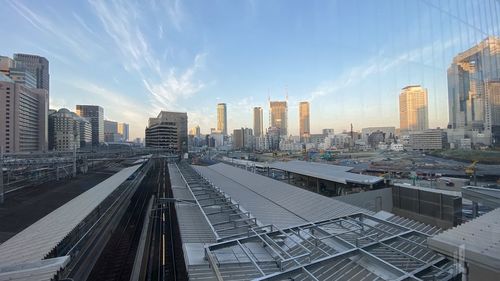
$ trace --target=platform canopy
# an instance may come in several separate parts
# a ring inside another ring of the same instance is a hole
[[[285,162],[279,161],[281,162],[274,162],[269,165],[270,168],[292,173],[311,177],[343,184],[351,183],[369,185],[376,184],[384,179],[380,177],[358,174],[350,172],[353,168],[351,167],[334,165],[302,161],[291,161]]]

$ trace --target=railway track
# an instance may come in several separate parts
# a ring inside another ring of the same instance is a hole
[[[151,168],[148,173],[145,179],[137,189],[135,193],[131,198],[131,201],[119,224],[103,250],[92,270],[87,280],[103,280],[108,281],[129,280],[133,266],[138,244],[142,230],[144,218],[146,214],[148,201],[150,199],[160,175],[158,168]]]

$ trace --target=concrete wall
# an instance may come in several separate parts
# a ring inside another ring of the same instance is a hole
[[[333,197],[334,199],[376,212],[381,210],[389,212],[392,212],[393,205],[392,198],[392,192],[390,187],[381,189],[363,192],[343,196]]]

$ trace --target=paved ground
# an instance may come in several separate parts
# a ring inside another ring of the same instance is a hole
[[[100,171],[98,172],[91,172],[85,175],[80,175],[75,179],[57,182],[51,182],[33,187],[27,187],[10,193],[6,195],[6,199],[4,204],[0,206],[0,244],[35,222],[80,194],[91,188],[111,175],[115,172]]]

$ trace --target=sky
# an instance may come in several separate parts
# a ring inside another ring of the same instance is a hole
[[[75,104],[97,104],[104,108],[105,119],[129,123],[131,138],[143,137],[148,118],[156,116],[162,110],[188,112],[189,128],[200,125],[202,133],[208,133],[216,124],[216,103],[227,103],[229,130],[253,126],[252,107],[264,107],[264,127],[268,126],[268,100],[289,100],[289,132],[298,135],[298,102],[310,101],[311,133],[319,133],[324,128],[333,128],[338,132],[349,128],[352,122],[355,130],[371,126],[399,126],[398,99],[401,88],[418,83],[428,90],[430,127],[447,127],[448,116],[446,71],[454,56],[478,43],[488,36],[499,36],[500,3],[495,0],[378,0],[299,1],[215,0],[158,1],[152,0],[29,1],[1,0],[0,55],[11,56],[15,53],[30,53],[46,57],[50,63],[50,107],[75,110]]]

